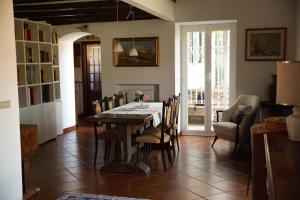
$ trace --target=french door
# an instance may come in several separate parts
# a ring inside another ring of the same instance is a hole
[[[235,23],[221,24],[211,24],[189,25],[182,26],[181,33],[181,51],[182,56],[181,81],[182,106],[181,115],[183,133],[194,134],[213,134],[212,124],[216,117],[216,110],[228,108],[230,103],[235,95]]]

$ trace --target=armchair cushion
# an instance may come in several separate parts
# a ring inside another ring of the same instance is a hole
[[[232,122],[216,122],[218,123],[214,123],[213,126],[217,137],[223,138],[231,141],[235,141],[236,133],[237,124]]]
[[[233,114],[231,120],[231,122],[237,123],[238,121],[239,116],[248,114],[249,113],[252,111],[252,106],[249,106],[241,104],[240,106],[239,104],[236,110]]]

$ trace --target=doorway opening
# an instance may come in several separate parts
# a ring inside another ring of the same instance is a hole
[[[181,79],[182,107],[182,127],[183,133],[201,134],[208,135],[213,133],[212,123],[216,120],[216,110],[223,110],[229,107],[232,98],[235,94],[235,37],[235,23],[215,23],[213,24],[190,24],[181,26]]]
[[[100,40],[97,36],[89,35],[78,39],[79,40],[74,41],[73,47],[74,49],[74,69],[75,91],[76,119],[76,124],[87,116],[94,114],[92,102],[98,99],[102,99],[102,95],[101,62],[101,45]]]

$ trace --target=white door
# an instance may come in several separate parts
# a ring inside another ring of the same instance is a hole
[[[222,109],[226,109],[235,96],[235,23],[223,23],[219,24],[184,25],[181,29],[182,61],[181,76],[182,112],[181,116],[182,124],[182,132],[189,134],[212,134],[212,123],[216,118],[216,110]]]

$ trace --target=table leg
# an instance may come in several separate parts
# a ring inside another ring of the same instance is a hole
[[[119,173],[132,173],[136,171],[142,171],[148,176],[150,173],[150,168],[145,163],[141,162],[136,162],[132,161],[132,155],[134,151],[132,149],[131,136],[135,129],[135,125],[126,124],[124,125],[119,125],[120,131],[114,138],[114,140],[112,140],[112,144],[110,148],[110,155],[109,157],[111,158],[107,164],[103,167],[102,166],[101,171],[111,171]],[[123,145],[120,146],[123,148],[119,150],[124,153],[120,157],[125,159],[117,159],[115,149],[117,141],[121,143],[122,141]]]

